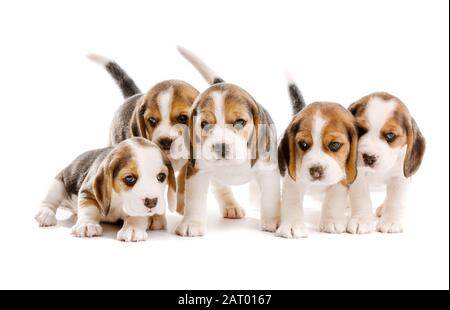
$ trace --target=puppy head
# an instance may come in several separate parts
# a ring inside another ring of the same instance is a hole
[[[420,131],[415,121],[411,116],[407,108],[398,98],[386,93],[375,93],[364,97],[351,105],[349,109],[355,117],[359,134],[358,161],[358,166],[375,173],[383,174],[387,173],[399,165],[403,165],[403,173],[405,177],[409,177],[417,171],[421,163],[425,149],[425,140]]]
[[[183,81],[169,80],[157,84],[149,90],[146,94],[142,96],[138,102],[131,121],[131,128],[133,136],[146,138],[157,144],[167,155],[174,155],[170,152],[173,143],[177,143],[178,148],[184,145],[183,142],[182,134],[187,128],[189,120],[189,111],[198,93],[196,89]]]
[[[335,103],[316,102],[305,107],[302,111],[295,115],[291,123],[285,132],[279,147],[279,163],[281,174],[284,176],[286,169],[293,180],[298,179],[306,183],[325,185],[332,185],[342,181],[345,184],[351,184],[356,177],[357,134],[352,115],[343,107]]]
[[[225,83],[221,83],[212,86],[199,96],[195,102],[191,116],[190,136],[191,140],[191,157],[205,159],[205,164],[222,165],[232,165],[242,163],[250,159],[253,165],[261,153],[261,149],[267,149],[271,134],[270,125],[271,121],[266,112],[248,93],[236,85]]]
[[[133,138],[124,141],[117,145],[105,159],[102,163],[93,181],[93,191],[96,199],[104,215],[108,214],[112,200],[116,201],[123,206],[123,211],[130,216],[150,216],[156,214],[164,214],[166,204],[164,193],[167,184],[169,187],[168,191],[176,192],[176,186],[173,168],[165,154],[153,143],[142,138]]]

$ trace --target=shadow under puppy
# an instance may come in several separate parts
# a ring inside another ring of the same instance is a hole
[[[332,233],[341,233],[346,231],[346,224],[345,211],[347,203],[348,186],[354,181],[357,174],[357,148],[358,138],[353,116],[349,111],[339,104],[330,102],[315,102],[306,106],[302,95],[294,82],[290,80],[289,91],[293,107],[293,119],[285,131],[278,149],[278,160],[282,181],[282,195],[281,222],[276,234],[281,237],[292,238],[307,237],[307,231],[304,224],[303,202],[305,194],[310,194],[324,196],[319,229],[323,232]]]
[[[261,219],[261,229],[268,231],[275,231],[278,226],[279,218],[280,189],[279,172],[276,163],[276,131],[268,112],[254,100],[252,96],[244,90],[236,85],[225,82],[195,55],[186,49],[178,47],[181,54],[198,69],[208,82],[212,85],[199,95],[193,105],[189,125],[191,146],[190,151],[190,159],[185,167],[186,177],[184,186],[179,185],[179,192],[184,193],[185,210],[183,220],[176,229],[176,233],[182,236],[199,236],[205,234],[206,220],[207,194],[210,185],[217,200],[223,216],[227,218],[240,218],[244,216],[244,211],[234,198],[229,185],[240,185],[256,180],[260,189]]]
[[[155,143],[163,150],[170,160],[175,171],[179,171],[186,162],[189,152],[185,143],[189,122],[189,111],[195,99],[199,93],[192,85],[180,80],[168,80],[160,82],[149,89],[146,93],[142,93],[131,77],[114,61],[103,56],[89,53],[88,58],[103,67],[110,74],[121,90],[125,101],[117,110],[112,121],[110,131],[110,145],[116,145],[122,141],[131,137],[142,137]],[[151,225],[166,226],[165,215],[153,217]],[[172,212],[175,208],[175,203],[168,206]],[[184,175],[179,175],[179,179],[184,179]],[[183,213],[182,208],[176,211]]]
[[[41,226],[51,226],[56,225],[56,211],[61,206],[70,207],[71,211],[77,214],[77,221],[72,230],[72,234],[78,237],[94,237],[102,234],[102,228],[99,222],[116,222],[121,219],[125,222],[117,234],[117,239],[124,241],[142,241],[147,239],[147,231],[150,216],[157,214],[164,214],[166,206],[164,192],[168,184],[168,193],[176,191],[174,172],[171,164],[166,155],[153,143],[142,138],[132,138],[121,142],[117,146],[88,151],[82,154],[56,176],[35,218]],[[161,229],[160,226],[153,229]]]
[[[355,118],[359,134],[358,159],[358,177],[350,188],[350,199],[352,210],[352,216],[348,225],[348,233],[366,233],[371,231],[373,224],[372,205],[370,195],[371,190],[385,187],[386,195],[384,202],[377,210],[377,215],[381,217],[377,225],[377,231],[385,233],[395,233],[403,231],[402,219],[404,210],[404,201],[412,176],[420,167],[425,150],[426,142],[416,122],[412,117],[405,104],[396,97],[388,93],[378,92],[363,97],[351,105],[349,109]]]

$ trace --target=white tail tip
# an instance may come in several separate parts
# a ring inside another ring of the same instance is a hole
[[[114,61],[104,56],[98,54],[91,53],[86,55],[86,57],[90,60],[102,66],[106,66],[109,63]]]
[[[288,71],[285,72],[286,79],[288,83],[288,85],[296,84],[295,79],[292,73]]]

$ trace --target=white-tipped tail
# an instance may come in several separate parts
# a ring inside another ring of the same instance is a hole
[[[209,84],[213,84],[217,83],[217,80],[222,80],[217,73],[216,73],[208,66],[198,57],[193,53],[187,49],[183,47],[179,46],[177,46],[177,48],[181,55],[189,61],[200,73]]]
[[[96,63],[102,66],[106,66],[109,63],[113,62],[113,60],[101,55],[93,53],[90,53],[86,55],[87,58],[95,63]]]
[[[288,71],[286,71],[285,74],[288,85],[296,84],[295,83],[295,79],[292,73]]]

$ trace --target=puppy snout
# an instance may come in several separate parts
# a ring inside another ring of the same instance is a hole
[[[218,156],[222,158],[226,158],[226,157],[229,152],[230,147],[228,144],[224,143],[217,143],[212,146],[213,150]]]
[[[362,155],[364,163],[366,166],[373,167],[375,164],[377,160],[377,157],[374,155],[372,155],[365,153]]]
[[[144,200],[144,204],[146,208],[151,209],[155,207],[156,207],[158,199],[159,198],[145,198]]]
[[[322,179],[324,172],[324,170],[322,166],[314,166],[309,169],[309,172],[313,180],[318,180]]]
[[[173,140],[174,139],[168,138],[162,138],[158,140],[158,143],[161,148],[166,151],[169,151],[171,147]]]

